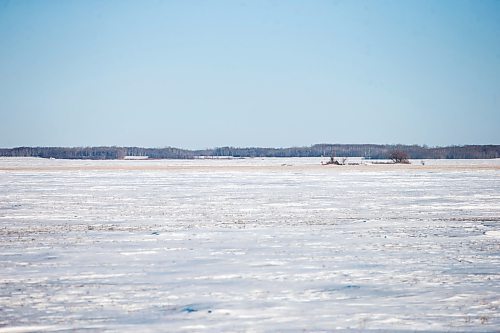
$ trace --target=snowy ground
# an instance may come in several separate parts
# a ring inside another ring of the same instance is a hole
[[[264,159],[165,161],[66,161],[23,158],[0,158],[0,332],[63,331],[67,330],[120,332],[177,331],[184,332],[261,331],[380,331],[491,332],[500,330],[500,161],[426,161],[424,167],[418,160],[409,166],[366,165],[356,166],[320,166],[321,159]]]

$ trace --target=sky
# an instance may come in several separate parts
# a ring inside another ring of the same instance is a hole
[[[429,145],[500,144],[500,1],[473,0],[406,1],[285,1],[166,1],[57,1],[0,1],[0,147],[33,146],[112,146],[173,147],[199,149],[221,146],[260,147],[306,146],[318,143],[392,143]]]

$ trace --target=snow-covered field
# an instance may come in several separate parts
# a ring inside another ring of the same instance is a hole
[[[165,332],[225,332],[380,331],[491,332],[500,330],[500,160],[464,161],[414,161],[412,165],[320,166],[321,159],[270,159],[159,161],[70,161],[23,158],[0,158],[0,332],[62,331]]]

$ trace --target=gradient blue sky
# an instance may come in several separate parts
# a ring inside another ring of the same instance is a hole
[[[0,1],[0,147],[41,146],[125,145],[159,147],[205,148],[217,146],[302,146],[317,143],[397,143],[439,145],[462,144],[500,144],[500,1],[149,1],[17,1]]]

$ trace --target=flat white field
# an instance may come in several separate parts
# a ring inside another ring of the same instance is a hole
[[[415,161],[410,165],[320,166],[321,159],[272,159],[157,161],[69,161],[24,158],[0,158],[0,332],[63,331],[104,332],[285,332],[359,331],[392,332],[428,331],[441,332],[491,332],[500,330],[500,160],[462,161]]]

